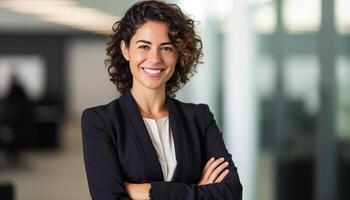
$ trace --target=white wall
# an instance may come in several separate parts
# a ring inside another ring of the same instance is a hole
[[[256,76],[255,49],[256,51],[255,37],[252,30],[249,15],[249,5],[247,0],[233,0],[231,7],[231,11],[226,19],[225,42],[224,53],[225,51],[224,72],[224,108],[226,112],[224,116],[225,123],[224,131],[228,132],[226,139],[229,151],[231,152],[236,163],[243,187],[243,200],[253,200],[258,199],[257,192],[258,138],[258,128],[257,123],[258,110],[257,108]]]
[[[66,52],[67,63],[66,74],[66,81],[68,81],[67,87],[67,102],[68,114],[69,114],[75,117],[79,117],[85,108],[97,105],[105,104],[116,98],[119,94],[113,84],[109,81],[107,68],[104,64],[104,60],[106,57],[106,40],[102,39],[73,39],[68,41]]]

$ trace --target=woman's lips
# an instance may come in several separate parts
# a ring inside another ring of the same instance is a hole
[[[159,68],[149,68],[141,67],[142,71],[149,77],[153,78],[157,78],[161,76],[161,75],[164,70],[165,69]]]

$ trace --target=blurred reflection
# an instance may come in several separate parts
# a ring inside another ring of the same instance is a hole
[[[349,174],[350,164],[349,149],[350,145],[349,138],[350,134],[349,117],[349,63],[349,22],[347,0],[312,0],[308,1],[292,0],[283,0],[269,1],[255,0],[252,12],[253,16],[260,16],[259,20],[254,20],[259,46],[257,66],[259,71],[258,80],[260,113],[261,141],[261,163],[265,168],[258,168],[265,185],[266,181],[271,186],[266,193],[266,186],[261,187],[260,200],[286,200],[290,199],[341,200],[349,199],[350,193],[348,189],[350,182]],[[263,19],[271,19],[276,15],[275,27],[271,29]],[[261,8],[268,8],[264,12],[260,12]],[[270,174],[273,176],[267,176],[263,174]],[[342,57],[336,62],[337,57]],[[263,164],[267,162],[271,165]]]
[[[24,148],[28,142],[30,138],[30,132],[33,131],[33,106],[16,74],[12,74],[10,78],[10,86],[7,94],[4,99],[3,106],[3,112],[1,118],[2,124],[0,130],[0,143],[4,148],[7,161],[10,166],[15,166],[19,164],[20,158],[20,150]]]
[[[336,63],[337,90],[338,92],[337,96],[336,119],[337,138],[338,144],[338,149],[337,153],[339,166],[338,167],[339,178],[338,182],[339,186],[339,199],[348,199],[350,196],[350,192],[348,188],[350,184],[350,122],[350,97],[349,93],[350,85],[350,58],[340,54],[337,58]]]

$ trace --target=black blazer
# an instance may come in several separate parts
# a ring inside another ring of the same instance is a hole
[[[201,104],[197,105],[184,103],[169,97],[165,98],[169,113],[169,122],[172,130],[175,147],[177,166],[175,173],[171,182],[164,182],[162,171],[156,152],[133,97],[128,90],[119,98],[109,103],[109,104],[86,109],[82,115],[82,129],[84,158],[89,188],[92,199],[97,200],[129,199],[124,186],[124,182],[139,183],[151,183],[153,199],[158,200],[207,199],[224,200],[242,200],[242,188],[236,168],[226,148],[220,131],[207,105]],[[229,163],[229,173],[221,183],[198,186],[204,166],[211,157],[224,157]]]

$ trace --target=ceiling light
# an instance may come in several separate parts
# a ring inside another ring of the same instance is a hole
[[[105,34],[108,34],[112,32],[112,27],[113,23],[117,21],[119,17],[113,16],[108,14],[92,8],[82,7],[74,1],[70,0],[48,0],[44,1],[36,0],[4,0],[0,2],[0,7],[7,9],[11,11],[16,12],[38,16],[40,19],[54,23],[64,25],[83,30],[88,31]]]

